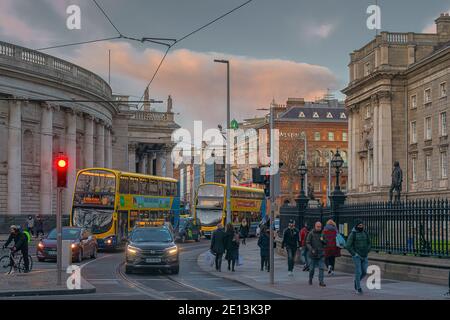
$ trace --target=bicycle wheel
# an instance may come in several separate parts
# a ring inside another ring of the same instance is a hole
[[[6,255],[0,258],[0,272],[9,273],[11,271],[12,267],[10,263],[10,259],[9,255]]]
[[[18,267],[19,272],[24,272],[25,270],[25,264],[23,258],[23,256],[21,256],[19,260]],[[29,254],[29,266],[28,270],[31,271],[32,271],[33,263],[32,257]]]

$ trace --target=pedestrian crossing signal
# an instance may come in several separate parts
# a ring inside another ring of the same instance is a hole
[[[68,157],[62,154],[59,154],[55,160],[56,165],[57,177],[57,187],[60,188],[67,188],[67,179],[68,161]]]

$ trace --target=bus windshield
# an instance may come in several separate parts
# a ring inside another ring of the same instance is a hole
[[[101,170],[89,170],[81,173],[78,177],[75,188],[74,203],[75,206],[92,206],[113,207],[114,205],[116,179],[114,174]]]
[[[93,208],[79,208],[74,208],[72,219],[73,226],[86,228],[90,230],[93,234],[99,234],[107,232],[111,228],[113,221],[113,210],[101,210]]]
[[[197,209],[196,211],[197,217],[200,221],[201,226],[215,226],[220,223],[222,222],[222,210],[201,209]]]

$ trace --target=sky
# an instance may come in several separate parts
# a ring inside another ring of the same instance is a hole
[[[232,118],[239,120],[262,115],[258,108],[268,107],[273,98],[279,103],[284,103],[290,97],[303,97],[311,101],[330,90],[340,99],[346,98],[340,91],[345,88],[348,81],[349,54],[373,39],[376,31],[367,29],[366,22],[369,16],[365,10],[377,0],[253,0],[250,4],[181,42],[172,48],[150,88],[150,97],[159,100],[166,100],[169,93],[173,98],[177,122],[184,127],[192,127],[193,120],[204,120],[204,126],[215,127],[226,119],[226,70],[224,65],[213,63],[214,59],[229,59],[231,63],[231,100]],[[91,0],[0,0],[0,40],[35,49],[62,44],[116,36],[117,32],[110,24]],[[138,38],[147,37],[161,37],[178,39],[244,2],[238,0],[97,0],[122,34]],[[43,51],[82,66],[108,79],[108,50],[111,50],[111,85],[114,93],[128,95],[137,100],[141,97],[165,50],[163,46],[120,39],[98,43]],[[443,12],[450,12],[450,1],[436,0],[378,0],[381,10],[382,31],[405,32],[434,32],[434,20]],[[74,4],[81,8],[81,30],[70,30],[66,27],[67,7]]]

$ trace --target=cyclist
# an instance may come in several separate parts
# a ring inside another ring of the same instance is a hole
[[[9,237],[7,241],[3,247],[5,249],[14,239],[14,247],[11,249],[13,256],[16,252],[20,251],[22,254],[25,268],[24,273],[28,273],[29,271],[29,267],[28,244],[28,238],[24,232],[20,231],[19,227],[13,224],[10,228],[10,233]],[[15,262],[11,261],[11,265]]]

